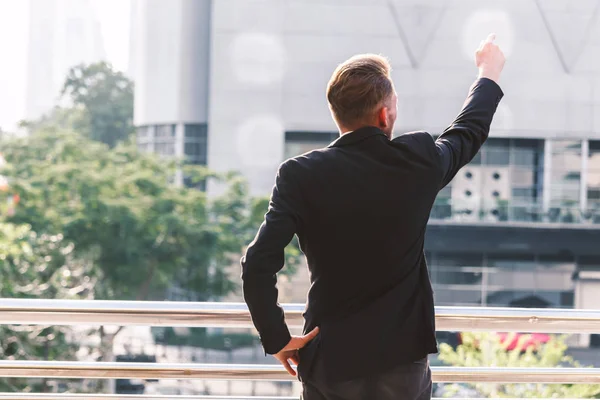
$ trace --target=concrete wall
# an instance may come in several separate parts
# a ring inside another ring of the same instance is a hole
[[[137,3],[134,10],[136,22],[133,42],[137,44],[134,77],[136,81],[134,120],[137,126],[176,123],[206,123],[208,118],[209,57],[211,16],[211,0],[145,0]]]
[[[439,133],[459,111],[466,93],[476,74],[472,59],[474,49],[490,31],[496,32],[507,57],[507,67],[501,83],[506,95],[495,121],[492,136],[545,138],[550,137],[600,137],[600,19],[597,14],[600,1],[536,0],[220,0],[213,3],[210,62],[209,165],[218,170],[239,169],[248,177],[254,192],[263,194],[270,190],[276,169],[283,158],[285,130],[331,131],[335,129],[329,115],[324,94],[326,83],[332,71],[338,63],[357,53],[367,52],[382,53],[390,58],[394,69],[393,76],[400,97],[398,131],[421,129]]]

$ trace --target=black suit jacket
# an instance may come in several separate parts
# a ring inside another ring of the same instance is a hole
[[[244,296],[266,352],[272,355],[282,349],[291,338],[277,299],[276,274],[284,266],[284,249],[295,233],[307,259],[311,283],[305,314],[305,333],[320,326],[320,336],[301,352],[299,370],[301,379],[308,377],[315,354],[322,358],[329,380],[347,380],[385,371],[399,364],[415,361],[437,351],[432,290],[423,251],[425,232],[430,212],[438,191],[451,181],[460,168],[473,159],[488,135],[493,116],[503,94],[498,84],[484,78],[475,82],[459,115],[436,141],[426,132],[407,133],[391,140],[376,127],[365,127],[342,136],[328,147],[290,159],[281,165],[265,220],[241,261]]]

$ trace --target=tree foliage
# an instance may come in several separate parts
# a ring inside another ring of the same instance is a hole
[[[95,290],[95,298],[116,299],[162,299],[162,289],[176,280],[185,288],[209,298],[229,293],[235,287],[225,268],[234,264],[251,231],[255,230],[258,222],[252,220],[251,202],[245,182],[238,176],[232,174],[221,178],[228,183],[228,190],[221,196],[209,200],[204,192],[170,184],[177,166],[175,162],[161,159],[154,155],[141,153],[130,145],[119,145],[114,149],[72,133],[60,131],[41,131],[28,137],[5,141],[3,147],[9,167],[4,172],[11,184],[11,188],[20,194],[21,201],[10,221],[20,224],[30,224],[35,232],[61,232],[67,240],[75,243],[76,252],[94,252],[98,254],[96,262],[100,279]],[[197,174],[206,177],[209,173],[201,167],[186,166],[195,170]]]
[[[68,98],[77,109],[83,110],[85,119],[88,123],[87,133],[91,139],[105,143],[110,147],[114,147],[117,143],[127,140],[134,131],[133,124],[133,82],[121,72],[113,70],[112,66],[104,61],[88,65],[79,65],[71,68],[65,81],[61,95]]]
[[[121,72],[113,70],[112,66],[104,61],[87,65],[81,64],[70,69],[66,78],[60,95],[62,99],[62,105],[58,105],[47,113],[36,120],[30,121],[24,121],[20,124],[30,132],[51,128],[58,129],[70,129],[93,140],[104,143],[110,147],[115,147],[118,143],[128,141],[135,129],[133,125],[134,89],[133,82]]]
[[[8,223],[0,223],[0,298],[7,298],[88,299],[93,292],[94,280],[92,270],[92,264],[88,258],[75,258],[73,244],[68,242],[60,235],[38,235],[25,225],[16,225]],[[73,360],[76,348],[73,338],[74,332],[70,327],[43,326],[0,325],[0,358],[4,360]],[[0,382],[0,391],[47,391],[46,380],[30,380],[15,378],[2,378]]]
[[[445,343],[440,345],[440,360],[453,366],[464,367],[527,367],[536,368],[582,367],[565,353],[568,347],[563,336],[553,336],[549,342],[541,345],[537,350],[530,346],[524,351],[526,336],[521,338],[519,344],[514,350],[507,351],[497,335],[486,333],[462,333],[462,343],[455,349]],[[470,384],[482,397],[505,398],[600,398],[600,385],[532,384]],[[451,385],[446,394],[451,395],[460,388],[456,385]]]

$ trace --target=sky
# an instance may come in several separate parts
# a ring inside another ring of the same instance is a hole
[[[14,129],[19,120],[23,119],[25,105],[28,33],[29,25],[28,17],[29,0],[0,0],[0,128],[7,130]],[[130,0],[90,0],[100,23],[107,57],[116,69],[123,71],[127,69],[129,53]]]

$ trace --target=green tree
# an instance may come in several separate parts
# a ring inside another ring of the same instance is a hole
[[[122,73],[114,70],[110,64],[103,62],[88,65],[79,65],[71,68],[65,81],[61,95],[68,98],[76,109],[84,110],[84,116],[89,125],[87,132],[90,138],[104,143],[113,148],[117,143],[128,139],[134,131],[132,123],[133,115],[133,82]]]
[[[248,236],[245,230],[256,229],[257,223],[249,221],[250,198],[245,184],[239,176],[231,174],[220,178],[228,182],[228,190],[221,196],[209,200],[205,193],[170,183],[177,167],[176,162],[139,152],[132,146],[121,145],[111,150],[104,145],[69,132],[49,131],[3,142],[3,148],[8,166],[4,173],[21,199],[11,222],[30,224],[35,232],[60,232],[82,252],[98,251],[97,263],[101,277],[95,291],[96,298],[115,299],[161,299],[162,291],[180,273],[189,274],[180,284],[209,298],[226,294],[235,288],[225,269],[234,264]],[[204,178],[210,174],[202,167],[185,166]]]
[[[46,114],[35,120],[27,121],[29,120],[21,121],[19,125],[21,128],[25,128],[29,132],[34,132],[45,129],[66,130],[72,130],[78,132],[83,132],[87,134],[89,131],[89,124],[86,111],[83,109],[79,109],[57,106]]]
[[[455,349],[445,343],[440,346],[440,360],[449,365],[461,367],[484,367],[488,366],[501,367],[529,367],[534,368],[581,367],[578,362],[566,354],[567,347],[564,336],[553,336],[549,342],[540,346],[537,350],[530,346],[524,351],[526,336],[522,337],[514,350],[506,350],[498,335],[487,333],[462,333],[462,344]],[[470,384],[482,397],[507,398],[600,398],[600,385],[532,384]],[[447,389],[446,395],[451,395],[460,388],[456,385],[449,385]]]
[[[21,126],[26,128],[31,132],[48,128],[72,130],[92,139],[106,144],[110,147],[115,147],[119,142],[128,141],[134,131],[133,122],[133,82],[122,73],[113,69],[111,65],[105,62],[99,62],[88,65],[78,65],[70,69],[60,94],[64,104],[56,107],[45,115],[34,121],[22,121]]]
[[[27,226],[0,222],[0,298],[15,298],[88,299],[93,292],[94,280],[91,273],[93,262],[88,258],[78,258],[74,256],[73,245],[64,240],[61,235],[38,235]],[[75,338],[76,332],[68,327],[0,325],[0,358],[6,360],[73,360],[76,349]],[[45,391],[49,389],[45,380],[39,380],[15,378],[1,378],[0,383],[0,391],[18,392],[29,391]]]

